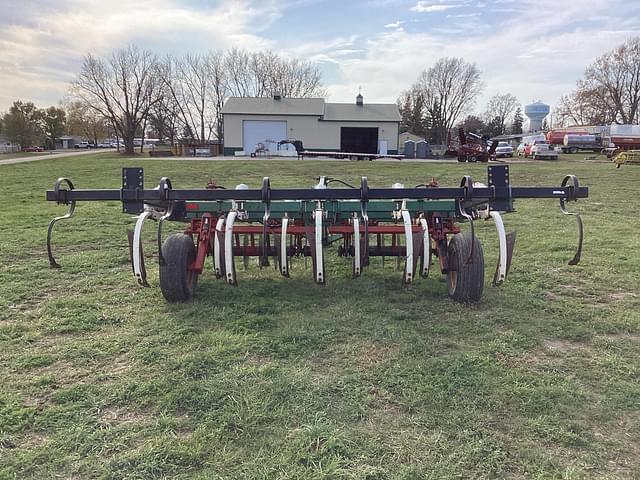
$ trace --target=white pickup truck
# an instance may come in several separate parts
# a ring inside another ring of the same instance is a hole
[[[551,145],[547,141],[536,140],[532,146],[531,145],[530,155],[534,160],[539,159],[546,159],[557,160],[559,152]]]

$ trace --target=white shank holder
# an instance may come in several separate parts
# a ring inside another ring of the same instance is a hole
[[[406,244],[406,260],[403,280],[405,284],[411,284],[413,280],[414,274],[413,269],[414,265],[413,260],[413,247],[412,224],[410,213],[408,210],[402,208],[401,213],[404,225]]]
[[[280,272],[283,276],[288,277],[289,275],[289,265],[287,253],[287,235],[288,223],[289,219],[285,216],[282,220],[281,229],[280,255]]]
[[[224,217],[220,217],[217,221],[215,229],[214,238],[214,262],[215,274],[217,278],[222,277],[222,265],[221,250],[220,239],[218,233],[223,231],[224,223],[225,222]]]
[[[236,210],[231,210],[227,216],[225,230],[225,239],[224,237],[225,244],[224,248],[225,260],[225,278],[227,282],[232,285],[237,285],[236,275],[235,274],[233,250],[233,226],[238,213]]]
[[[421,275],[424,277],[428,276],[429,272],[431,257],[431,245],[429,232],[428,227],[428,221],[424,218],[420,218],[420,222],[423,232],[423,259]]]
[[[353,278],[361,276],[361,260],[360,237],[360,223],[358,217],[353,217],[353,224],[354,238],[353,242],[354,246],[354,259]]]
[[[496,211],[491,211],[490,215],[493,219],[495,223],[498,234],[499,244],[499,254],[497,274],[494,281],[494,286],[500,286],[505,280],[507,272],[507,264],[508,260],[507,253],[507,245],[506,234],[503,221],[500,214]]]
[[[314,210],[315,229],[314,244],[316,263],[315,280],[317,284],[325,284],[324,268],[323,251],[322,239],[323,233],[323,210],[319,208]]]

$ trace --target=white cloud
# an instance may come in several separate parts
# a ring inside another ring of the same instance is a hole
[[[246,1],[225,0],[216,7],[204,10],[185,6],[177,0],[111,0],[106,14],[102,0],[68,0],[64,2],[39,2],[37,10],[34,2],[17,2],[8,16],[0,20],[0,44],[4,65],[0,70],[0,108],[5,108],[17,98],[33,100],[38,105],[53,104],[52,99],[60,99],[68,89],[69,83],[79,70],[83,58],[86,54],[107,55],[115,49],[133,43],[152,50],[163,49],[158,54],[237,47],[251,49],[273,48],[274,43],[261,34],[282,15],[282,10],[272,2],[261,2],[258,7]],[[44,65],[49,69],[45,75],[41,70]]]
[[[352,101],[361,84],[365,101],[394,102],[401,91],[409,87],[421,72],[443,56],[462,57],[477,64],[487,85],[477,110],[484,110],[484,101],[495,93],[511,92],[525,104],[537,97],[553,105],[562,94],[570,92],[588,64],[601,54],[640,32],[640,14],[636,4],[627,0],[534,0],[500,1],[501,6],[518,6],[518,14],[501,14],[499,23],[483,12],[481,22],[473,18],[481,0],[414,1],[414,8],[465,6],[434,22],[434,15],[413,15],[390,22],[381,30],[382,19],[372,19],[369,33],[324,35],[308,10],[310,36],[298,35],[286,12],[321,5],[315,0],[223,0],[207,3],[210,7],[195,7],[200,0],[112,0],[106,13],[102,0],[39,0],[17,2],[0,17],[0,112],[16,99],[31,100],[40,106],[55,104],[63,96],[86,54],[108,55],[113,49],[133,43],[161,54],[238,47],[253,50],[270,48],[288,57],[298,57],[317,63],[325,73],[325,82],[332,101]],[[375,0],[384,5],[395,4],[395,0]],[[554,15],[540,15],[551,10]]]
[[[396,20],[395,22],[384,25],[385,28],[397,28],[402,27],[400,26],[406,22],[400,20]]]
[[[456,8],[460,5],[440,4],[435,4],[431,2],[425,1],[420,1],[409,9],[412,11],[423,13],[427,13],[445,11],[449,9]]]

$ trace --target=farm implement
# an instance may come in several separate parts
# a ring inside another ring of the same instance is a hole
[[[624,150],[626,151],[621,151],[614,156],[612,160],[617,166],[618,169],[624,164],[640,164],[640,150]]]
[[[322,285],[327,282],[326,247],[336,244],[338,256],[351,258],[353,279],[361,276],[373,257],[392,258],[398,267],[404,262],[402,282],[410,285],[418,276],[425,277],[430,273],[434,256],[441,273],[447,275],[448,293],[453,300],[466,303],[479,301],[484,287],[484,261],[482,245],[474,233],[475,219],[492,219],[498,230],[499,256],[493,282],[496,287],[505,281],[511,263],[516,233],[506,233],[501,213],[514,211],[514,200],[528,198],[549,198],[559,200],[562,213],[576,216],[579,229],[578,249],[569,264],[579,263],[582,249],[583,231],[581,215],[567,211],[566,203],[588,197],[588,188],[580,186],[576,176],[566,175],[559,186],[529,187],[511,186],[508,165],[490,165],[486,184],[475,183],[470,176],[464,176],[458,187],[441,187],[435,180],[409,188],[397,183],[391,188],[370,188],[366,177],[362,177],[358,186],[329,177],[321,177],[313,189],[273,189],[268,177],[264,177],[261,188],[251,189],[244,184],[228,189],[209,181],[205,189],[175,189],[165,176],[154,189],[144,189],[143,168],[123,168],[121,189],[89,190],[76,189],[70,179],[60,178],[46,195],[47,200],[68,205],[68,213],[49,222],[47,248],[51,267],[59,267],[52,253],[51,236],[55,222],[72,217],[78,201],[121,201],[124,213],[138,215],[134,229],[129,232],[130,255],[134,274],[140,285],[148,286],[141,240],[143,225],[148,218],[157,221],[157,234],[160,287],[168,302],[187,301],[193,296],[198,277],[204,271],[207,257],[212,256],[214,275],[231,285],[237,285],[236,259],[241,259],[246,268],[250,257],[256,257],[261,268],[273,265],[284,277],[289,277],[292,257],[310,258],[315,282]],[[170,235],[162,242],[162,226],[165,221],[186,222],[184,233]],[[470,228],[464,234],[458,225],[460,221],[468,222]]]

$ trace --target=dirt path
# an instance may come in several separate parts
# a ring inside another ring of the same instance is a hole
[[[99,153],[92,149],[90,150],[80,150],[68,151],[57,153],[47,153],[40,155],[21,157],[11,158],[3,160],[0,155],[0,165],[7,165],[21,163],[44,160],[68,157],[73,156],[92,154]]]

